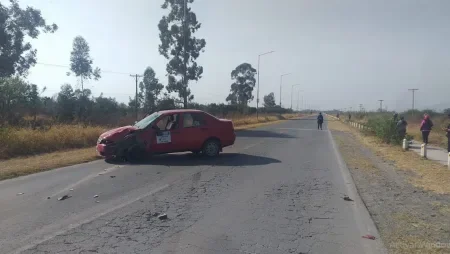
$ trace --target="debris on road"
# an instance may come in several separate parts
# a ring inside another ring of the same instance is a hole
[[[23,195],[25,193],[17,193],[17,195]]]
[[[167,214],[162,214],[158,216],[158,219],[162,220],[166,220],[168,218]]]
[[[47,199],[51,199],[51,197],[47,197]]]
[[[355,201],[353,200],[347,196],[346,196],[342,198],[346,201]]]
[[[103,175],[103,173],[99,173],[98,175]]]
[[[115,175],[111,175],[110,178],[115,178],[116,176]]]
[[[362,236],[362,238],[371,239],[369,240],[374,240],[377,238],[375,236],[367,234],[367,235]]]
[[[98,198],[100,196],[98,195],[94,195],[94,198]]]
[[[73,191],[75,189],[71,189],[68,191]]]
[[[96,202],[97,203],[99,203],[98,199]]]
[[[63,195],[63,196],[57,199],[60,201],[70,198],[72,196],[67,195]]]

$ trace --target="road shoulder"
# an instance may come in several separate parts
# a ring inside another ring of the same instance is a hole
[[[416,171],[399,169],[392,160],[388,160],[372,149],[368,148],[350,128],[341,122],[329,121],[329,127],[355,183],[357,189],[377,227],[384,243],[389,252],[396,253],[449,253],[450,249],[450,232],[449,228],[450,222],[450,195],[438,194],[431,190],[426,190],[419,184],[414,184],[421,177]]]

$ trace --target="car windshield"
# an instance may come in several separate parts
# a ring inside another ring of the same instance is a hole
[[[134,124],[136,125],[133,125],[139,129],[142,129],[147,127],[150,124],[157,118],[161,115],[157,112],[153,113],[154,114],[149,115],[140,121]]]

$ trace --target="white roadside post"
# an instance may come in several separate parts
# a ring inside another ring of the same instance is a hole
[[[448,168],[450,171],[450,153],[449,151],[448,158]]]
[[[407,138],[403,139],[403,150],[406,151],[409,149],[409,144],[407,139],[405,139]]]
[[[423,144],[421,146],[421,157],[426,158],[427,158],[427,151],[426,146],[427,145]]]

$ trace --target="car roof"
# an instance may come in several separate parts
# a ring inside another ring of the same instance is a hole
[[[195,112],[199,112],[203,113],[204,111],[199,110],[195,109],[174,109],[170,110],[163,110],[158,112],[158,113],[163,114],[167,114],[167,113],[171,114],[176,113],[182,113]]]

